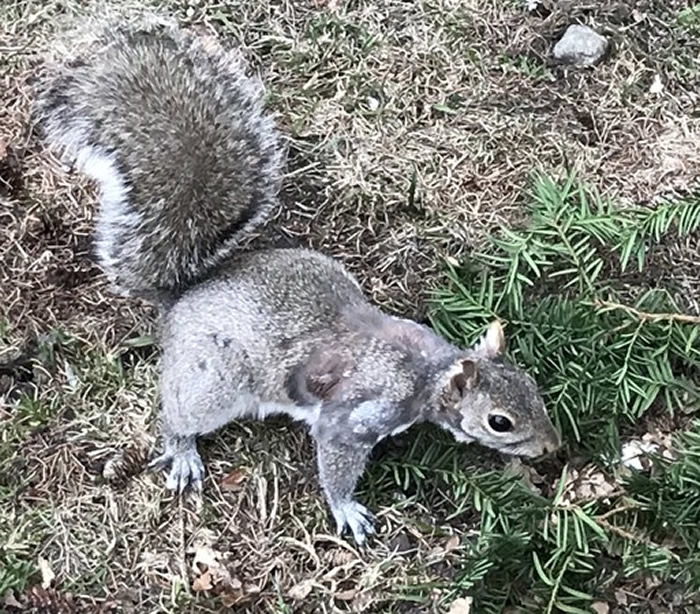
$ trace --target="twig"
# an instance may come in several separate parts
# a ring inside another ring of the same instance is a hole
[[[599,515],[595,516],[596,521],[600,522],[605,520],[610,517],[617,514],[634,509],[639,509],[639,505],[635,504],[627,504],[619,507],[611,509],[606,512]]]
[[[700,316],[695,316],[686,314],[670,313],[654,313],[646,312],[627,306],[617,303],[596,299],[591,303],[595,306],[606,311],[613,310],[621,310],[643,321],[655,322],[662,321],[674,321],[683,323],[700,324]]]
[[[645,536],[637,534],[621,528],[608,522],[607,520],[597,518],[596,520],[599,525],[611,532],[630,541],[633,541],[647,545],[653,545],[653,542]]]
[[[680,558],[676,553],[665,547],[655,543],[650,539],[644,535],[643,535],[623,529],[605,520],[598,517],[597,520],[598,524],[609,531],[616,534],[622,538],[649,546],[663,549],[675,560],[679,562]]]
[[[186,535],[185,516],[182,493],[178,498],[179,502],[179,534],[180,540],[178,554],[178,561],[180,569],[180,574],[186,594],[190,593],[190,588],[187,569],[186,558]]]

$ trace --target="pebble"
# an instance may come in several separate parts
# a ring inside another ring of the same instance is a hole
[[[553,57],[557,62],[581,66],[589,66],[598,62],[606,53],[608,46],[608,40],[588,26],[571,24],[562,37],[555,45],[552,52]]]

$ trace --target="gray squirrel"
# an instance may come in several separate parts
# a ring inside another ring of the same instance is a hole
[[[196,444],[197,437],[214,431],[234,420],[285,414],[308,425],[316,447],[320,483],[340,533],[348,527],[360,545],[374,531],[372,514],[354,498],[354,490],[375,444],[420,422],[434,423],[462,442],[475,442],[508,454],[535,457],[557,449],[561,443],[532,377],[504,359],[504,329],[495,321],[472,349],[455,347],[419,323],[383,313],[367,301],[358,283],[339,262],[309,249],[242,250],[241,245],[276,206],[285,155],[275,123],[264,111],[262,82],[247,75],[239,54],[185,31],[169,20],[154,20],[95,27],[90,42],[82,45],[76,55],[45,66],[37,85],[33,118],[44,140],[101,187],[95,239],[97,258],[117,293],[147,299],[160,306],[162,453],[150,465],[166,471],[168,489],[201,488],[204,469]]]

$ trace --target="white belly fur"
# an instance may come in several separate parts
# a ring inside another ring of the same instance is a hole
[[[286,415],[296,421],[304,422],[310,426],[313,426],[319,418],[321,403],[315,405],[305,406],[290,404],[270,402],[263,402],[258,404],[257,411],[257,419],[262,420],[270,416],[277,415]]]

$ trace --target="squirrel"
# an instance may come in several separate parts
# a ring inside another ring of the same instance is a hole
[[[369,303],[356,279],[337,260],[304,248],[244,249],[243,243],[277,206],[285,159],[280,132],[265,108],[262,81],[248,75],[239,53],[201,38],[166,19],[93,28],[91,43],[82,45],[76,56],[46,65],[37,85],[33,112],[34,122],[46,143],[98,184],[100,191],[96,228],[96,256],[116,292],[159,305],[161,452],[148,467],[166,472],[166,487],[181,492],[188,487],[201,489],[205,470],[196,446],[198,436],[214,432],[231,421],[282,414],[307,424],[316,448],[319,482],[340,534],[348,528],[359,545],[375,531],[373,514],[354,498],[354,490],[375,444],[420,422],[433,422],[462,442],[475,442],[510,455],[537,457],[560,448],[560,440],[532,376],[506,359],[503,327],[495,321],[471,349],[454,346],[422,324],[386,313]]]

